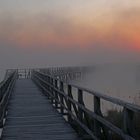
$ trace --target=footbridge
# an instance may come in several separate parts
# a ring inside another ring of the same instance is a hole
[[[0,125],[2,132],[1,136],[1,140],[78,140],[82,139],[89,140],[91,139],[96,140],[115,140],[115,138],[122,140],[139,140],[138,134],[135,128],[134,121],[135,115],[140,114],[140,106],[134,105],[115,98],[110,97],[100,93],[72,84],[70,81],[81,77],[85,73],[89,71],[89,67],[63,67],[59,68],[32,69],[11,69],[7,70],[6,75],[3,81],[0,85]],[[112,123],[103,115],[101,107],[101,101],[103,100],[118,105],[122,108],[122,118],[123,122],[121,128]],[[92,110],[87,107],[85,101],[85,94],[89,94],[93,102],[93,108]]]

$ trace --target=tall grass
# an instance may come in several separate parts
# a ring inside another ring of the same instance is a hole
[[[113,110],[109,110],[107,114],[106,119],[109,121],[113,124],[121,129],[123,129],[123,112],[121,111]],[[135,128],[135,129],[138,139],[140,139],[140,114],[135,114],[134,116],[134,120],[133,120]],[[120,137],[115,134],[113,134],[112,137],[113,140],[122,140]]]

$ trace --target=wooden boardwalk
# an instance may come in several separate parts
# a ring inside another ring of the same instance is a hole
[[[36,86],[30,79],[19,79],[18,81],[17,79],[14,89],[14,91],[11,96],[8,107],[8,113],[6,118],[6,122],[4,126],[2,136],[2,140],[75,140],[79,139],[76,133],[71,127],[64,119],[61,114],[59,114],[56,110],[50,103],[46,96],[43,95]]]
[[[117,138],[124,140],[140,140],[139,130],[138,132],[136,128],[139,124],[135,124],[140,113],[140,106],[135,105],[97,92],[83,87],[77,86],[67,81],[75,79],[81,75],[79,68],[59,68],[49,68],[44,70],[40,69],[25,69],[7,70],[5,78],[0,85],[0,128],[3,128],[2,135],[0,139],[5,140],[76,140],[80,139],[107,140],[113,140]],[[122,121],[122,125],[123,126],[119,127],[113,123],[103,115],[102,110],[102,100],[118,106],[121,108]],[[93,110],[89,110],[86,100],[88,94],[92,100],[91,105],[93,105]],[[68,119],[65,122],[64,116]],[[34,81],[36,85],[32,82]],[[4,124],[5,118],[6,122]]]

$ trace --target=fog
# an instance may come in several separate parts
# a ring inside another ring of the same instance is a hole
[[[85,82],[81,81],[80,82],[81,85],[85,86],[100,92],[123,98],[123,96],[126,96],[126,99],[132,101],[130,102],[134,102],[132,98],[128,98],[132,96],[134,97],[138,92],[139,94],[139,75],[140,71],[139,66],[139,53],[136,52],[122,51],[111,49],[104,48],[99,46],[94,49],[89,50],[76,48],[61,48],[55,49],[52,45],[52,49],[48,48],[31,48],[23,48],[12,45],[7,45],[3,44],[0,48],[0,64],[1,80],[3,77],[5,69],[12,68],[35,68],[57,66],[61,67],[62,66],[76,66],[93,65],[96,67],[95,72],[94,70],[92,74],[86,76]]]
[[[140,14],[140,2],[130,0],[126,3],[119,0],[108,2],[103,0],[99,1],[84,1],[86,0],[69,1],[62,0],[58,2],[50,0],[46,1],[30,0],[27,2],[20,0],[18,2],[15,0],[10,0],[6,1],[0,1],[0,80],[2,80],[6,69],[13,68],[43,68],[55,66],[86,66],[91,65],[95,66],[95,70],[91,73],[86,75],[85,79],[75,83],[111,96],[116,97],[135,103],[139,102],[139,86],[140,88],[139,79],[139,75],[140,71],[139,67],[140,61],[140,48],[139,44],[140,28],[139,29],[140,22],[139,18]]]
[[[49,67],[56,66],[54,67],[60,66],[58,67],[65,66],[86,66],[91,65],[96,67],[91,73],[87,73],[83,78],[73,82],[74,84],[79,85],[83,87],[88,88],[97,92],[108,95],[112,97],[118,98],[128,102],[140,105],[140,70],[139,57],[138,53],[121,52],[117,51],[101,49],[96,49],[96,51],[91,50],[91,51],[76,49],[53,49],[42,48],[38,49],[28,48],[22,48],[10,45],[12,46],[4,46],[0,47],[0,54],[1,52],[0,59],[0,80],[2,80],[4,76],[6,69],[11,68],[40,68]],[[103,112],[107,113],[106,110],[114,108],[116,109],[116,106],[112,105],[102,102]],[[92,109],[93,105],[93,97],[87,97],[85,102],[88,107]]]
[[[86,88],[91,89],[97,92],[111,96],[117,98],[136,104],[140,104],[140,68],[138,65],[134,64],[107,64],[105,65],[100,65],[96,66],[94,71],[93,72],[86,75],[84,79],[80,80],[75,82],[75,84],[86,87]]]
[[[10,68],[35,68],[57,66],[74,66],[93,65],[95,66],[95,70],[91,73],[85,75],[84,79],[77,81],[73,82],[76,84],[99,92],[105,94],[125,100],[130,102],[133,103],[139,104],[140,100],[140,67],[138,61],[138,59],[134,59],[133,55],[126,55],[115,53],[112,50],[112,55],[111,52],[103,51],[90,52],[82,51],[77,49],[57,50],[53,50],[45,49],[35,50],[24,48],[19,48],[11,46],[9,47],[4,46],[0,48],[1,56],[0,54],[0,59],[1,69],[0,67],[1,81],[3,78],[5,73],[5,69]]]

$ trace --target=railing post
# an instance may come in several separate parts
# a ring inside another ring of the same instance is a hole
[[[68,97],[71,98],[72,90],[72,89],[71,85],[68,85]],[[68,98],[67,102],[68,110],[69,111],[71,112],[72,110],[71,111],[72,107],[71,102]],[[72,123],[72,120],[71,115],[72,114],[68,113],[68,122],[71,123]]]
[[[60,91],[64,92],[64,85],[62,81],[60,81]],[[62,103],[64,106],[64,101],[63,96],[64,95],[60,94],[60,99],[61,105]],[[61,108],[60,109],[62,114],[64,114],[64,110],[62,105],[61,106]]]
[[[58,104],[56,100],[58,99],[57,91],[55,91],[55,107],[58,108]],[[59,89],[58,88],[58,83],[56,78],[55,80],[55,88]]]
[[[1,105],[0,108],[0,119],[1,117],[0,124],[0,128],[3,128],[3,119],[2,114],[3,116],[3,109]]]
[[[134,112],[130,110],[125,107],[124,106],[123,115],[123,129],[124,133],[125,133],[135,138],[137,138],[136,129],[135,131],[134,123],[133,118],[134,120]]]
[[[53,103],[53,96],[54,96],[53,92],[54,94],[53,85],[54,87],[53,82],[53,78],[51,78],[50,81],[50,83],[52,87],[51,88],[51,95],[52,93],[51,101],[52,105]]]
[[[0,89],[0,102],[2,98],[2,86]]]
[[[83,91],[80,89],[78,89],[78,102],[80,105],[84,105],[83,96]],[[78,118],[81,123],[82,123],[84,118],[83,119],[84,115],[83,117],[83,111],[78,105]],[[84,135],[84,133],[83,128],[82,130],[80,126],[78,129],[79,133],[79,135],[82,135],[80,136]]]
[[[78,89],[78,103],[82,105],[84,104],[83,97],[83,91],[80,89]],[[82,122],[83,120],[83,111],[79,106],[78,109],[78,116],[80,121]]]
[[[51,94],[51,86],[49,85],[45,85],[48,87],[48,90]],[[51,83],[51,79],[52,78],[48,77],[48,81],[46,81],[50,84]],[[50,98],[47,99],[51,99],[51,97],[48,93],[48,97]]]
[[[96,96],[94,96],[94,113],[98,115],[100,115],[101,110],[100,105],[100,98]],[[100,138],[101,136],[101,127],[99,122],[95,119],[94,122],[94,132],[96,136]]]

